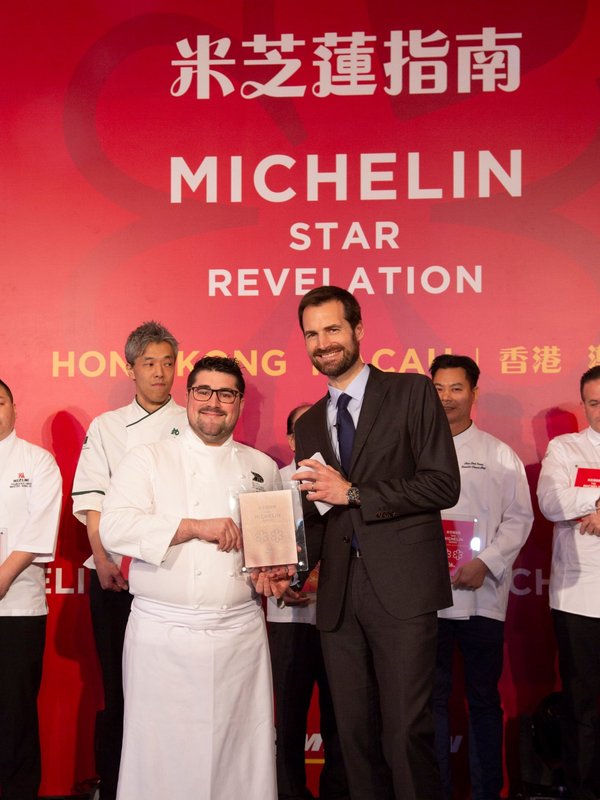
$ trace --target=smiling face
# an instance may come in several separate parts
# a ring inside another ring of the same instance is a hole
[[[600,433],[600,380],[593,380],[584,384],[582,391],[582,399],[585,412],[588,423],[595,432]]]
[[[0,387],[0,441],[8,437],[15,427],[16,413],[15,406],[9,395],[3,387]]]
[[[348,385],[362,367],[359,344],[364,334],[363,323],[359,322],[354,330],[345,318],[343,304],[337,300],[332,300],[317,306],[309,306],[304,310],[302,318],[305,343],[308,355],[318,371],[329,377],[332,385],[342,388]]]
[[[233,403],[222,403],[214,392],[209,400],[196,400],[191,389],[195,387],[208,387],[212,389],[231,389],[239,392],[236,376],[225,373],[208,370],[200,370],[196,376],[193,385],[187,393],[187,413],[190,426],[196,435],[207,445],[220,445],[228,439],[232,433],[238,420],[244,404],[243,399],[238,393]]]
[[[468,428],[471,423],[471,410],[478,394],[478,387],[472,387],[464,368],[454,368],[438,369],[432,377],[433,382],[441,401],[449,423],[453,437],[457,435]]]
[[[139,404],[148,412],[152,412],[158,409],[168,400],[175,376],[175,359],[172,345],[166,341],[157,343],[150,343],[142,354],[135,361],[133,365],[127,365],[128,376],[136,383],[136,397]]]

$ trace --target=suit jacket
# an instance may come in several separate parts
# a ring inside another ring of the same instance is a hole
[[[402,620],[449,606],[452,602],[447,556],[439,510],[456,504],[460,491],[460,479],[454,445],[446,417],[432,382],[425,375],[385,373],[371,366],[355,437],[349,480],[360,488],[361,507],[334,506],[322,518],[311,501],[305,500],[305,520],[310,563],[321,558],[316,624],[322,630],[333,630],[340,620],[349,566],[352,531],[356,532],[367,571],[379,599],[388,613]],[[320,451],[326,463],[341,471],[327,428],[327,396],[319,401],[297,421],[295,431],[297,462]]]

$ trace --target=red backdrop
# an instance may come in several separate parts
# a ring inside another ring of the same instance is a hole
[[[129,401],[132,389],[122,370],[122,347],[128,332],[145,319],[158,318],[178,335],[182,350],[174,396],[182,402],[185,376],[197,354],[213,350],[236,354],[246,363],[250,388],[238,437],[287,462],[284,423],[290,407],[323,393],[323,380],[311,373],[294,316],[299,296],[313,285],[332,282],[352,289],[363,306],[366,330],[363,354],[384,369],[423,372],[434,355],[445,350],[473,354],[482,368],[478,424],[513,445],[527,465],[533,489],[548,438],[582,425],[576,385],[581,372],[600,361],[598,269],[598,37],[600,6],[591,0],[426,1],[413,5],[385,0],[226,2],[59,0],[51,4],[24,2],[3,10],[4,137],[2,151],[3,350],[0,374],[16,391],[19,434],[53,450],[63,471],[66,498],[56,561],[48,571],[49,631],[41,704],[45,794],[64,793],[93,773],[92,732],[94,712],[102,701],[81,566],[87,551],[84,529],[72,518],[68,496],[84,430],[96,414]],[[517,778],[516,721],[556,685],[555,657],[547,604],[551,528],[539,516],[518,563],[509,613],[502,693],[506,717],[508,780]],[[461,716],[453,727],[458,762],[464,766],[465,721]],[[308,757],[318,759],[317,720],[312,717]]]

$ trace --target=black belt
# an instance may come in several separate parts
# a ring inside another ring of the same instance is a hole
[[[359,559],[363,558],[362,551],[358,549],[352,547],[350,553],[352,558],[359,558]]]

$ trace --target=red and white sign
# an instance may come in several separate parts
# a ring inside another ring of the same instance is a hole
[[[93,416],[131,401],[132,386],[124,371],[123,344],[129,332],[144,320],[157,318],[174,332],[181,344],[174,395],[181,403],[186,376],[197,358],[208,351],[235,354],[245,367],[248,389],[238,437],[288,463],[285,423],[290,408],[324,394],[324,380],[312,373],[295,313],[300,296],[316,284],[334,283],[354,291],[364,310],[363,356],[384,370],[426,372],[432,357],[447,350],[474,356],[482,369],[477,425],[511,444],[526,464],[533,488],[549,437],[583,426],[578,394],[579,376],[600,361],[598,243],[600,233],[597,87],[600,5],[592,0],[394,3],[387,0],[226,2],[58,0],[52,3],[12,3],[3,11],[2,292],[3,343],[0,376],[15,391],[19,434],[52,450],[61,468],[66,493],[57,557],[48,574],[50,614],[40,707],[43,755],[43,794],[62,795],[93,773],[93,720],[102,698],[87,603],[79,570],[88,553],[84,528],[72,517],[69,494],[81,443]],[[553,643],[546,593],[552,527],[538,516],[532,534],[517,563],[507,626],[507,655],[501,689],[507,724],[508,779],[517,780],[516,718],[557,685]]]

